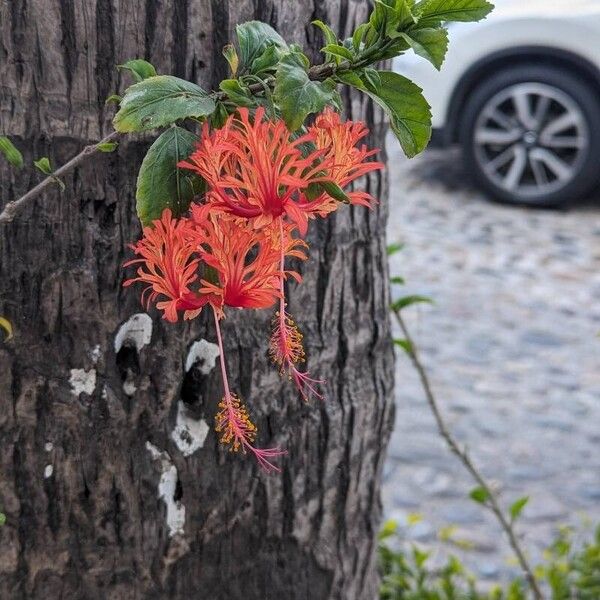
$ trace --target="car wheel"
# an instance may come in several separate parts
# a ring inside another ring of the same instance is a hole
[[[461,137],[466,167],[479,185],[500,201],[535,206],[560,206],[591,191],[598,181],[600,158],[600,104],[594,91],[583,81],[565,70],[548,66],[523,65],[496,73],[480,84],[467,100],[461,123]]]

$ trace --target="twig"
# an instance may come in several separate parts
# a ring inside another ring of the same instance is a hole
[[[114,131],[97,143],[86,146],[83,150],[21,197],[8,203],[0,214],[0,223],[11,222],[26,203],[34,198],[55,182],[56,178],[67,173],[89,157],[99,151],[98,145],[114,141],[121,133]],[[331,77],[335,72],[350,70],[351,64],[347,61],[343,61],[339,66],[332,63],[325,63],[311,67],[308,72],[309,78],[313,80],[323,80]],[[253,95],[264,91],[264,83],[256,83],[248,86],[249,90]],[[217,100],[223,101],[227,99],[227,94],[223,92],[214,92],[213,97]],[[271,86],[274,80],[265,81]]]
[[[0,215],[0,223],[4,223],[12,221],[22,207],[29,201],[44,191],[47,187],[56,182],[56,179],[70,171],[82,162],[88,157],[99,151],[98,145],[111,142],[117,139],[120,134],[114,130],[113,132],[98,142],[87,146],[79,153],[62,166],[47,177],[21,197],[8,203]]]
[[[434,417],[440,434],[444,439],[450,449],[460,460],[476,482],[485,492],[487,499],[484,505],[494,514],[508,538],[509,543],[515,554],[536,600],[544,600],[537,581],[516,536],[512,522],[508,520],[501,508],[496,494],[473,463],[466,450],[462,449],[453,436],[443,418],[433,391],[426,371],[419,357],[419,353],[409,332],[400,310],[392,310],[407,342],[404,348],[418,374],[429,405]]]

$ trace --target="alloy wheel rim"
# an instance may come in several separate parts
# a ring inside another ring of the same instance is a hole
[[[585,117],[579,105],[566,93],[551,85],[539,83],[518,83],[501,90],[487,101],[476,120],[473,139],[476,160],[483,173],[498,187],[514,196],[532,200],[560,190],[573,180],[585,158],[589,145],[589,131]]]

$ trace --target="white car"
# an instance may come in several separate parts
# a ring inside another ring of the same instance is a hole
[[[450,47],[441,72],[436,71],[427,61],[408,53],[396,60],[396,70],[419,84],[432,107],[434,131],[431,144],[445,146],[460,142],[468,170],[480,186],[502,201],[542,206],[557,206],[591,191],[599,181],[600,171],[600,0],[492,0],[496,7],[487,19],[477,24],[453,24],[449,25]]]

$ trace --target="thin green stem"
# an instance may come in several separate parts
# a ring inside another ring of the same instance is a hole
[[[437,400],[433,392],[429,377],[420,358],[419,352],[404,320],[400,310],[392,310],[407,342],[405,349],[418,375],[428,403],[433,414],[440,434],[449,448],[459,459],[480,487],[484,490],[487,497],[485,505],[494,515],[507,536],[509,543],[515,554],[532,592],[536,600],[544,599],[532,569],[518,540],[512,523],[506,516],[501,507],[497,496],[493,489],[471,460],[466,450],[461,448],[449,429],[440,410]]]

